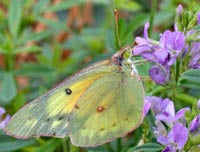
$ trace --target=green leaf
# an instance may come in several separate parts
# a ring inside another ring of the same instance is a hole
[[[130,152],[138,152],[136,151],[140,152],[138,151],[147,152],[154,152],[161,151],[163,148],[164,147],[159,144],[153,143],[147,143],[145,144],[131,148],[127,151]]]
[[[44,9],[45,11],[48,7],[48,3],[49,5],[50,0],[39,0],[41,1],[37,1],[37,3],[35,3],[34,7],[33,5],[33,12],[35,15],[39,15],[40,13],[44,12]]]
[[[194,146],[190,148],[188,152],[199,152],[200,151],[200,147],[197,145],[198,146]]]
[[[8,19],[9,29],[13,37],[16,37],[18,33],[20,25],[21,19],[21,3],[23,3],[18,0],[12,0],[10,5]]]
[[[1,45],[0,47],[0,53],[5,54],[9,53],[8,52],[8,50],[7,52],[4,48],[3,49]]]
[[[33,144],[37,142],[36,141],[32,139],[33,140],[19,140],[7,142],[1,142],[0,145],[0,151],[3,152],[8,152],[17,150],[21,149],[25,147]]]
[[[141,9],[141,7],[137,2],[129,0],[117,0],[113,1],[115,2],[115,7],[119,9],[123,9],[129,11],[139,11],[137,10]]]
[[[30,33],[28,36],[27,34],[27,38],[25,42],[24,43],[28,41],[32,41],[30,40],[35,41],[40,41],[44,39],[49,37],[52,33],[52,31],[48,30],[46,30],[41,32],[35,33]]]
[[[200,69],[190,69],[190,70],[183,72],[182,75],[195,76],[200,76]]]
[[[50,75],[54,72],[54,68],[44,65],[39,64],[29,63],[30,64],[25,64],[19,69],[15,71],[15,74],[18,75],[23,75],[31,77],[42,77],[40,76],[46,77]]]
[[[50,7],[46,10],[44,11],[57,11],[66,10],[76,5],[77,5],[87,2],[83,0],[74,0],[76,1],[72,0],[67,0],[69,1],[64,1]]]
[[[41,50],[41,48],[35,45],[28,47],[27,46],[15,49],[14,52],[15,54],[25,52],[30,52],[28,53],[35,52],[40,52]]]
[[[0,102],[4,104],[9,104],[12,99],[14,99],[17,93],[16,83],[12,74],[10,73],[4,73],[3,78],[2,85],[1,83],[0,90]]]
[[[56,32],[67,31],[67,27],[66,24],[58,21],[53,21],[49,19],[41,18],[43,17],[38,17],[37,21],[38,19],[38,21],[43,23],[49,27],[50,27]]]
[[[183,73],[182,73],[181,77],[179,79],[178,84],[183,87],[190,88],[200,89],[200,78],[199,80],[200,74],[200,69],[192,69],[187,71]]]
[[[72,7],[76,5],[78,5],[88,2],[87,0],[67,0],[69,1],[64,1],[57,4],[49,7],[48,9],[44,10],[44,12],[49,11],[55,11],[53,12],[64,10],[70,9]],[[92,2],[96,4],[110,4],[111,2],[107,0],[93,0]]]
[[[54,152],[57,147],[62,143],[60,142],[64,139],[53,138],[48,141],[43,145],[39,147],[34,150],[36,152],[44,152],[45,151],[50,152]]]
[[[188,94],[182,93],[178,94],[180,93],[177,93],[175,99],[175,103],[176,101],[181,101],[182,105],[184,103],[187,105],[185,106],[192,105],[196,102],[197,99],[194,97]],[[179,103],[177,102],[177,105],[181,103],[179,102]]]
[[[200,25],[195,25],[197,26],[193,27],[194,30],[200,30]]]
[[[131,34],[136,31],[139,27],[143,26],[145,22],[146,23],[148,21],[149,17],[150,16],[146,13],[139,13],[139,14],[134,16],[132,20],[129,22],[126,32],[126,34],[130,34],[131,32]]]

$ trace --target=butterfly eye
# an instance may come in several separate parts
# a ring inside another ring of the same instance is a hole
[[[65,88],[65,92],[68,96],[69,95],[72,93],[72,90],[68,88],[66,90]]]
[[[124,56],[122,56],[118,53],[116,53],[116,54],[112,56],[112,60],[114,64],[121,66],[122,65],[123,57]]]

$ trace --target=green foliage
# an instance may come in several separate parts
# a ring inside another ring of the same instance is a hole
[[[16,83],[15,81],[12,73],[4,73],[3,76],[2,85],[0,91],[0,96],[1,104],[4,105],[9,104],[12,100],[13,99],[16,97],[17,92]]]
[[[128,152],[136,152],[140,151],[147,152],[157,152],[162,150],[164,148],[160,145],[155,143],[147,143],[140,146],[137,146],[128,150]]]
[[[9,29],[13,37],[16,38],[18,34],[20,26],[21,18],[21,14],[22,12],[21,7],[22,7],[20,2],[17,0],[11,0],[11,2],[9,10],[8,19],[8,23]]]
[[[25,147],[33,144],[34,142],[34,140],[29,140],[23,141],[25,140],[21,141],[17,140],[18,141],[10,142],[0,143],[0,145],[1,151],[5,152],[9,152],[21,149]]]
[[[198,69],[192,69],[187,71],[183,73],[182,74],[182,75],[179,80],[180,85],[184,87],[191,88],[193,88],[200,89],[200,78],[199,80],[200,74],[200,70]]]

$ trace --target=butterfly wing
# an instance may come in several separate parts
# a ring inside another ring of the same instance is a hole
[[[68,133],[69,118],[72,111],[76,105],[77,100],[83,95],[85,94],[85,92],[94,82],[105,74],[104,72],[98,70],[101,66],[105,67],[106,65],[110,64],[110,60],[106,60],[93,65],[83,70],[76,74],[42,96],[38,98],[26,105],[15,114],[8,123],[5,128],[5,132],[9,135],[15,136],[17,138],[30,138],[36,136],[48,136],[65,137]]]
[[[142,82],[136,77],[130,77],[131,70],[125,67],[122,67],[122,72],[119,72],[118,66],[112,65],[105,67],[101,67],[101,71],[107,71],[107,73],[94,82],[85,92],[84,95],[79,98],[76,104],[77,108],[74,109],[70,118],[69,129],[69,135],[71,138],[73,144],[79,146],[84,147],[88,147],[100,145],[113,139],[124,136],[129,132],[135,129],[141,124],[142,120],[144,93]]]
[[[143,89],[142,82],[135,77],[130,76],[131,70],[123,67],[121,72],[119,71],[119,67],[112,64],[110,60],[106,60],[93,65],[68,79],[42,96],[26,105],[13,116],[5,128],[7,134],[20,138],[28,138],[36,136],[49,136],[64,137],[68,134],[74,144],[82,147],[99,145],[118,137],[124,136],[129,132],[137,128],[142,121],[143,97]]]

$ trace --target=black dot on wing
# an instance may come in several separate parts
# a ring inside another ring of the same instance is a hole
[[[72,91],[70,88],[66,88],[65,91],[66,94],[69,95],[73,92]]]
[[[45,121],[49,122],[50,120],[50,118],[49,118]]]

